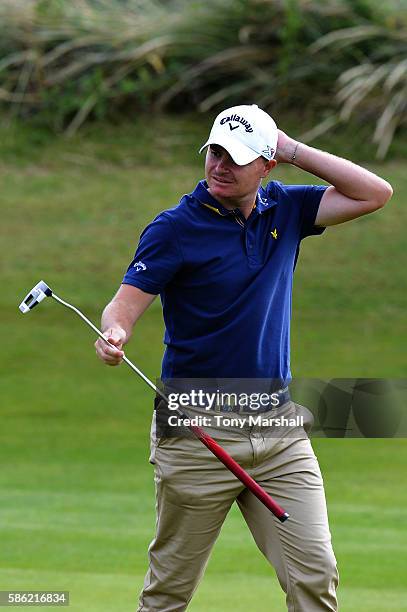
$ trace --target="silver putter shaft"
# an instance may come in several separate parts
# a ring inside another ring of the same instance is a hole
[[[114,349],[118,349],[106,339],[101,331],[78,309],[56,295],[44,281],[40,281],[27,295],[21,303],[19,307],[20,311],[25,314],[31,310],[44,299],[47,297],[51,297],[64,306],[72,310],[108,345]],[[134,371],[159,395],[164,399],[167,400],[166,396],[163,393],[148,377],[124,355],[122,360]]]
[[[277,517],[280,522],[286,521],[289,515],[239,464],[212,438],[200,426],[190,425],[188,427],[196,436],[229,470]],[[67,308],[73,311],[107,344],[113,348],[117,348],[108,341],[101,332],[80,310],[57,296],[44,281],[39,281],[27,295],[21,303],[19,307],[20,311],[25,314],[31,310],[44,299],[47,297],[51,297]],[[163,399],[168,402],[166,395],[138,368],[124,355],[122,360],[159,395]],[[179,409],[174,411],[183,418],[188,416]]]

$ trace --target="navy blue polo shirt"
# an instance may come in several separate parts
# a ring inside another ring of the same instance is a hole
[[[247,220],[238,210],[228,210],[209,194],[205,180],[201,181],[192,193],[183,196],[176,207],[162,212],[143,231],[134,257],[123,279],[123,283],[133,285],[150,294],[160,294],[163,307],[166,348],[162,365],[162,378],[268,378],[278,380],[283,386],[290,381],[290,326],[293,274],[298,255],[300,242],[306,236],[322,233],[325,228],[315,226],[314,222],[325,186],[287,185],[274,181],[259,190],[255,206]]]

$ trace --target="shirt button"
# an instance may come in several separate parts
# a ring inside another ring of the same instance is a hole
[[[253,248],[253,244],[251,243],[249,243],[248,246],[249,249],[252,249]]]

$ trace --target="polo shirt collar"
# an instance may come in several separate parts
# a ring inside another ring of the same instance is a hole
[[[201,204],[211,209],[218,214],[222,216],[227,216],[235,213],[234,211],[226,208],[213,197],[208,190],[207,184],[206,180],[201,180],[197,185],[195,189],[191,195],[197,199]],[[273,208],[277,203],[276,201],[269,197],[261,186],[256,198],[256,203],[254,209],[259,215]]]
[[[267,212],[277,205],[277,203],[271,196],[267,194],[266,190],[262,187],[260,187],[256,199],[256,207],[260,215]]]
[[[227,209],[214,198],[209,192],[206,180],[201,180],[198,184],[194,191],[192,195],[203,205],[213,210],[222,216],[225,216],[233,214],[233,210]]]

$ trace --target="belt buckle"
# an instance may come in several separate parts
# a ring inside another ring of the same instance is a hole
[[[225,413],[233,413],[235,412],[234,408],[236,407],[227,404],[226,405],[222,405],[221,410]]]

